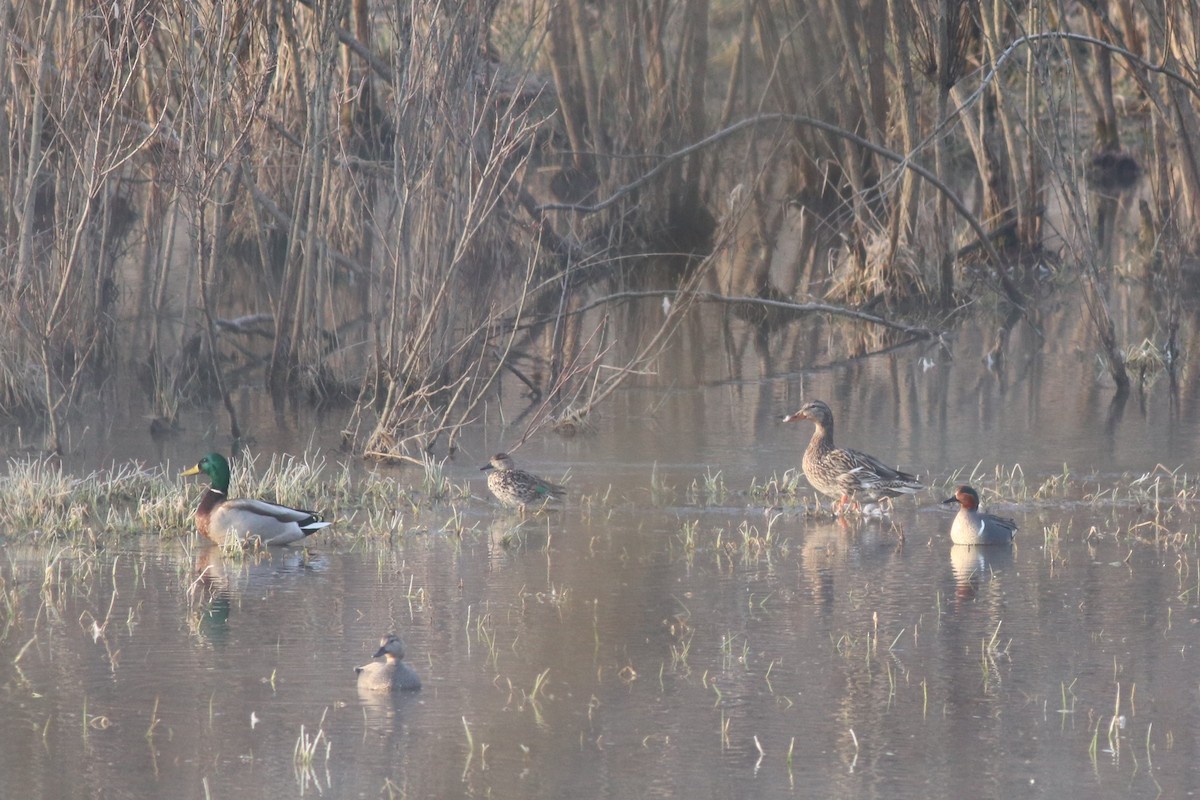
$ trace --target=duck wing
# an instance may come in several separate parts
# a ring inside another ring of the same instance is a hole
[[[979,517],[988,524],[994,524],[1008,531],[1010,534],[1015,532],[1018,526],[1016,522],[1009,518],[1000,517],[992,514],[986,514],[980,513]]]
[[[283,545],[298,541],[330,525],[314,512],[260,500],[242,498],[223,502],[212,511],[209,522],[210,530],[218,540],[227,541],[232,535],[243,541],[256,539],[264,545]]]
[[[544,497],[563,498],[567,492],[566,487],[546,480],[531,473],[519,470],[513,470],[513,477],[518,481],[533,488],[539,496]]]
[[[843,455],[838,464],[844,465],[844,471],[839,477],[839,484],[858,490],[900,493],[913,493],[923,488],[923,484],[914,476],[886,465],[871,455],[851,449],[835,451]]]

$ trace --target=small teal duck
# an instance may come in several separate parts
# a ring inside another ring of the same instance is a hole
[[[395,633],[390,633],[381,638],[380,646],[372,658],[385,657],[384,662],[373,661],[363,666],[354,668],[357,675],[357,686],[360,691],[379,692],[402,691],[415,691],[421,688],[420,678],[408,665],[403,663],[405,649],[402,641]]]
[[[211,484],[202,497],[195,513],[195,523],[200,534],[219,545],[232,544],[235,540],[244,544],[286,545],[300,540],[331,524],[313,512],[255,499],[229,499],[230,469],[228,461],[219,453],[210,453],[202,458],[196,465],[182,472],[182,477],[204,473],[210,478]]]
[[[951,539],[954,544],[973,546],[1010,544],[1013,540],[1017,525],[1013,520],[979,512],[979,496],[975,489],[967,485],[961,485],[956,488],[954,496],[941,501],[945,504],[957,502],[961,507],[954,520],[951,530]]]
[[[504,506],[525,512],[527,506],[543,504],[553,499],[564,497],[567,491],[565,487],[545,480],[526,471],[515,469],[511,457],[506,453],[498,453],[480,470],[488,471],[487,484],[490,491]]]
[[[812,421],[816,427],[803,457],[802,466],[806,477],[815,490],[822,494],[839,499],[834,509],[837,514],[851,501],[858,505],[859,498],[873,502],[905,494],[912,494],[924,488],[915,476],[889,467],[870,455],[855,450],[835,447],[833,442],[834,428],[833,413],[825,402],[815,400],[807,403],[797,411],[783,418],[783,422]]]

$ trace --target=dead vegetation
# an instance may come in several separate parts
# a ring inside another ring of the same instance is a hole
[[[0,71],[0,188],[0,278],[10,290],[0,304],[0,406],[45,421],[47,450],[64,449],[63,413],[110,374],[140,375],[165,431],[187,403],[222,400],[235,438],[241,431],[229,390],[246,382],[344,407],[346,439],[356,451],[381,459],[408,459],[453,441],[504,379],[521,381],[537,422],[574,428],[625,378],[647,369],[695,295],[710,286],[766,305],[812,298],[881,316],[952,309],[979,290],[1024,309],[1044,252],[1081,276],[1098,347],[1119,390],[1128,385],[1120,330],[1107,307],[1105,285],[1126,247],[1112,229],[1137,185],[1141,224],[1137,256],[1166,295],[1179,296],[1179,262],[1199,251],[1200,165],[1186,145],[1197,139],[1198,7],[1189,3],[1115,4],[1107,16],[1086,4],[887,0],[804,3],[685,0],[659,4],[479,0],[458,5],[140,3],[96,6],[69,1],[50,7],[16,6],[3,15],[4,70]],[[670,313],[617,329],[605,298],[633,290],[678,292]],[[982,284],[964,283],[962,256],[981,265]],[[1163,321],[1173,343],[1180,324],[1178,305]]]

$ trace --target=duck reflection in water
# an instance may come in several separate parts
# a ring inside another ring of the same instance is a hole
[[[956,586],[955,595],[959,604],[975,601],[984,585],[995,580],[999,574],[1011,567],[1014,561],[1014,551],[1012,547],[983,547],[963,545],[952,545],[951,550],[951,564]]]
[[[238,553],[227,553],[219,548],[204,546],[196,549],[193,564],[192,581],[188,587],[189,611],[193,628],[199,634],[210,635],[222,629],[234,609],[241,609],[243,596],[252,595],[257,606],[268,603],[277,590],[306,575],[325,570],[326,564],[322,558],[306,550],[257,549]]]

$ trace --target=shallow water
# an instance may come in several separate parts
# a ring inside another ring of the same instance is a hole
[[[26,787],[23,796],[181,796],[280,796],[312,791],[343,798],[403,792],[411,796],[862,796],[1034,796],[1086,790],[1095,796],[1182,795],[1198,788],[1190,763],[1200,712],[1190,663],[1198,643],[1195,575],[1180,574],[1177,553],[1100,534],[1049,549],[1031,532],[1015,550],[958,550],[945,545],[946,514],[922,508],[848,525],[788,513],[774,523],[775,544],[762,552],[744,544],[735,528],[744,517],[764,533],[762,514],[619,506],[601,515],[574,507],[513,534],[502,517],[460,540],[435,533],[395,550],[356,551],[333,543],[243,561],[148,538],[134,549],[57,559],[50,571],[64,573],[39,594],[49,555],[10,547],[4,582],[20,591],[15,629],[1,645],[6,741],[0,760],[8,785]],[[351,668],[370,659],[380,631],[401,630],[425,688],[396,698],[359,697]],[[1061,516],[1050,511],[1017,514],[1027,532]],[[311,762],[294,757],[301,734],[320,737]],[[1071,528],[1108,527],[1111,517],[1075,514]],[[679,531],[684,520],[699,523],[692,549]]]
[[[446,471],[476,494],[458,509],[464,530],[449,532],[450,506],[405,513],[407,534],[390,542],[363,542],[348,519],[299,548],[239,560],[152,533],[75,547],[1,545],[0,769],[7,792],[24,797],[437,796],[556,797],[897,797],[1184,796],[1200,790],[1192,764],[1200,718],[1194,663],[1200,644],[1200,575],[1192,507],[1170,505],[1177,483],[1159,469],[1161,508],[1129,487],[1158,464],[1188,470],[1198,432],[1186,386],[1173,393],[1161,385],[1114,408],[1092,357],[1057,317],[1035,337],[1018,324],[1002,374],[980,363],[989,322],[958,333],[950,350],[921,344],[874,357],[840,360],[837,328],[820,325],[759,339],[739,323],[682,337],[657,374],[615,395],[584,435],[539,434],[516,454],[521,463],[572,488],[564,509],[521,522],[486,499],[480,464],[519,435],[490,417],[468,434]],[[831,402],[840,440],[927,476],[935,488],[897,504],[890,518],[842,521],[804,513],[812,491],[775,503],[749,489],[796,466],[811,426],[777,421],[813,396]],[[181,437],[153,443],[137,410],[119,407],[71,456],[80,470],[134,457],[176,469],[219,442],[220,416],[196,416]],[[1016,549],[958,551],[949,544],[946,482],[971,473],[991,509],[1020,523]],[[261,453],[334,447],[340,428],[300,410],[269,410],[248,392],[242,398]],[[359,697],[353,675],[388,629],[401,632],[424,689],[392,698]],[[1055,488],[1064,465],[1085,483]]]

